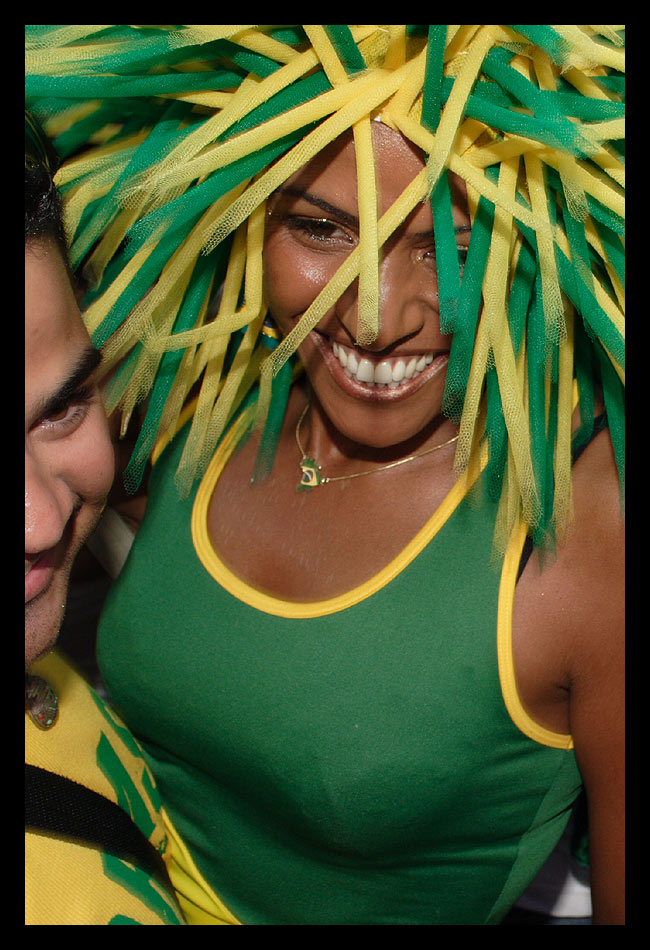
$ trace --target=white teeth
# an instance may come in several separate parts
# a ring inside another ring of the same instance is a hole
[[[358,381],[368,383],[375,383],[375,370],[372,362],[366,358],[361,358],[356,374]]]
[[[391,365],[387,360],[378,363],[374,370],[374,377],[373,382],[383,384],[389,384],[394,381],[393,372]]]
[[[434,359],[433,353],[426,353],[419,356],[414,356],[407,360],[403,358],[384,359],[376,363],[366,357],[362,357],[354,350],[332,340],[332,350],[341,365],[349,376],[364,384],[385,387],[394,388],[420,374]]]
[[[406,365],[404,360],[399,360],[394,366],[392,370],[392,381],[395,383],[399,383],[404,379],[406,370]]]

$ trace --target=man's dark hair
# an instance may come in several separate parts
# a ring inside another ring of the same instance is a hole
[[[25,243],[52,239],[62,253],[65,260],[67,256],[67,246],[63,223],[61,203],[58,193],[53,181],[57,160],[52,148],[32,117],[26,114],[25,165]]]

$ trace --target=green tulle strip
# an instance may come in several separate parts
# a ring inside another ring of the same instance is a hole
[[[127,474],[131,485],[138,481],[160,430],[172,425],[191,387],[200,389],[201,425],[193,426],[179,482],[186,486],[199,475],[225,422],[259,379],[266,349],[260,329],[265,315],[262,291],[250,289],[262,254],[259,234],[255,262],[230,253],[243,214],[262,217],[265,193],[253,189],[270,168],[299,168],[305,138],[321,147],[330,140],[320,127],[354,130],[355,142],[371,152],[358,124],[379,114],[425,152],[436,249],[435,266],[442,333],[453,335],[442,409],[465,430],[473,454],[482,438],[490,445],[485,482],[490,497],[500,500],[507,530],[518,500],[537,545],[554,539],[557,510],[568,511],[567,378],[577,383],[580,423],[572,443],[577,450],[592,437],[595,404],[601,391],[622,486],[624,469],[624,31],[621,27],[421,25],[391,26],[208,26],[27,26],[26,31],[26,103],[45,127],[64,163],[59,175],[70,230],[72,265],[90,281],[84,309],[92,336],[115,372],[108,399],[123,410],[126,423],[138,405],[146,405],[142,430]],[[263,406],[268,406],[254,478],[261,481],[271,470],[293,373],[287,343],[272,380],[263,372]],[[473,218],[467,260],[460,262],[454,223],[451,171],[467,181]],[[254,307],[242,289],[235,311],[216,315],[222,284],[240,266]],[[362,310],[369,323],[377,289],[368,261],[380,248],[365,235]],[[506,304],[502,316],[484,276],[488,268]],[[376,231],[374,215],[366,216],[368,235]],[[204,335],[215,320],[214,341]]]

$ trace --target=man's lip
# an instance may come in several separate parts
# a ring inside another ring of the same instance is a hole
[[[397,388],[382,388],[365,385],[347,374],[332,350],[332,340],[314,329],[311,336],[329,371],[339,386],[347,393],[355,398],[375,403],[390,404],[409,398],[447,365],[450,352],[446,350],[430,350],[434,355],[433,361],[416,377],[400,384]],[[377,355],[370,354],[376,362]]]
[[[38,556],[33,563],[31,568],[25,576],[25,603],[31,601],[45,590],[51,581],[54,571],[56,559],[56,549],[52,548]]]

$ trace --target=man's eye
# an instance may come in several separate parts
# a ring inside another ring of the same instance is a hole
[[[86,417],[94,393],[93,389],[88,391],[78,394],[73,401],[57,409],[41,419],[38,424],[42,431],[61,436],[68,435],[76,429]]]
[[[75,416],[78,407],[74,406],[75,407],[66,407],[55,413],[52,413],[43,421],[52,424],[57,424],[65,421],[70,415]]]

